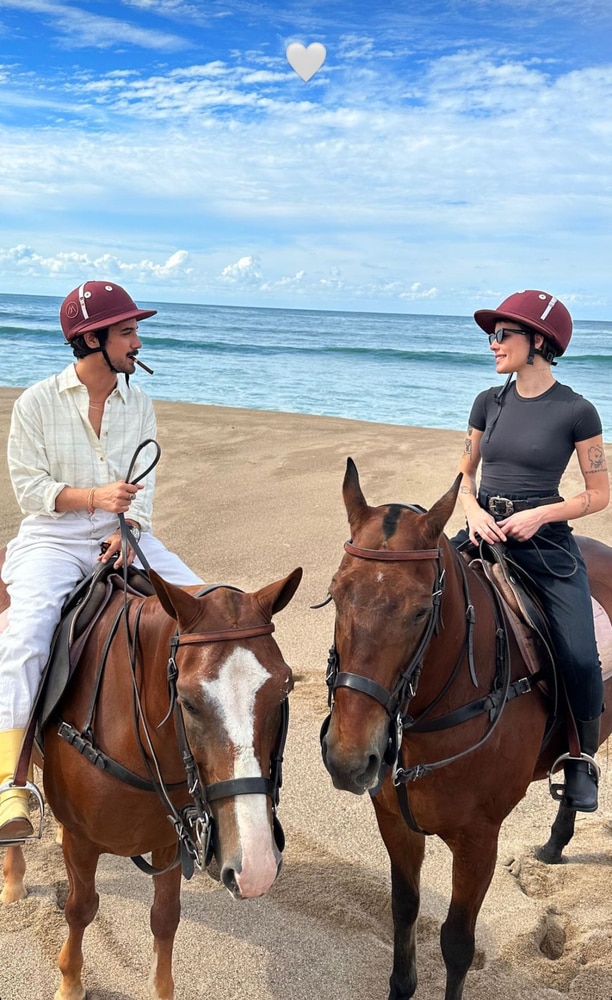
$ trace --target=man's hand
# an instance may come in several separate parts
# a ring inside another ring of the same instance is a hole
[[[95,488],[94,500],[95,508],[102,509],[112,513],[128,513],[130,506],[138,491],[144,488],[143,484],[136,484],[128,483],[124,480],[119,480],[108,485]]]
[[[116,531],[101,544],[101,553],[97,560],[103,563],[107,563],[116,556],[115,566],[119,568],[123,565],[121,531]],[[128,566],[132,564],[136,554],[134,549],[127,543],[127,562]]]

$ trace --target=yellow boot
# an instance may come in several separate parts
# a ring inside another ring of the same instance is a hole
[[[18,760],[24,733],[21,728],[0,732],[0,844],[19,842],[33,835],[33,827],[30,820],[29,805],[29,794],[28,790],[8,787],[13,780],[14,773]],[[30,765],[28,780],[32,781],[31,776],[32,765]]]

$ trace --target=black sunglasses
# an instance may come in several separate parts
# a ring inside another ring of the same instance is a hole
[[[527,331],[519,329],[501,328],[495,332],[488,334],[489,345],[491,345],[495,342],[501,344],[506,337],[515,334],[520,334],[526,336],[530,335]]]

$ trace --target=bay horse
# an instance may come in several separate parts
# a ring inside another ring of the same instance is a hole
[[[59,954],[61,981],[54,1000],[84,1000],[86,992],[82,982],[82,938],[99,908],[94,876],[101,853],[133,857],[141,868],[154,876],[154,898],[150,913],[155,952],[148,985],[155,1000],[173,1000],[172,949],[180,917],[180,878],[208,865],[214,855],[221,881],[235,898],[254,898],[268,891],[280,869],[284,839],[276,816],[292,674],[273,636],[272,616],[288,604],[299,584],[303,570],[298,568],[281,580],[248,594],[226,584],[205,588],[173,586],[150,570],[155,596],[126,598],[120,590],[114,593],[86,640],[78,666],[53,718],[42,728],[44,791],[54,815],[63,828],[62,845],[70,889],[65,908],[69,934]],[[7,848],[5,900],[23,897],[24,862],[20,845]],[[139,856],[151,852],[151,865]]]
[[[550,708],[529,675],[513,631],[507,627],[486,577],[469,566],[443,533],[454,509],[461,477],[429,510],[399,503],[370,507],[362,492],[356,465],[349,458],[342,490],[352,536],[328,592],[335,605],[335,638],[328,667],[330,714],[322,726],[322,756],[335,788],[358,794],[370,792],[380,832],[391,861],[394,950],[389,1000],[408,1000],[416,991],[416,923],[419,905],[419,884],[426,834],[437,834],[452,851],[452,899],[441,932],[441,947],[446,969],[445,1000],[461,1000],[465,979],[474,956],[476,920],[494,872],[500,824],[525,794],[531,781],[545,777],[566,747],[563,732],[554,732],[541,752]],[[584,538],[579,543],[587,563],[593,596],[612,614],[612,548]],[[573,829],[573,812],[562,804],[544,859],[557,860]],[[602,742],[612,730],[612,674],[605,682],[608,708],[602,719]]]

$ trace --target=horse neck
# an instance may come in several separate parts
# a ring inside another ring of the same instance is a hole
[[[145,599],[141,611],[136,603],[131,607],[129,615],[130,633],[134,640],[134,648],[137,652],[135,661],[137,675],[142,682],[142,696],[144,704],[157,704],[160,698],[166,704],[168,700],[168,690],[167,667],[171,655],[170,638],[176,630],[176,623],[165,611],[157,598],[153,597]]]

